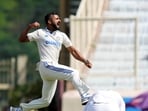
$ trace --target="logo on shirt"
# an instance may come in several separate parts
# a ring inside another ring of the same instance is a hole
[[[61,43],[56,41],[51,41],[47,40],[43,43],[46,45],[52,45],[58,48],[61,46]]]

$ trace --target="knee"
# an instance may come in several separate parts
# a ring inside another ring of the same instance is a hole
[[[79,73],[76,69],[75,71],[71,73],[71,79],[75,79],[79,78]]]
[[[49,103],[47,103],[43,105],[45,105],[45,107],[47,107],[49,106]]]
[[[50,103],[50,101],[46,100],[45,100],[43,104],[44,104],[44,107],[48,107]]]

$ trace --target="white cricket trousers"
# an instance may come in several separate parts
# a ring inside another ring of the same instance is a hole
[[[50,104],[55,93],[57,85],[57,80],[65,80],[70,81],[73,85],[78,91],[81,97],[85,97],[84,96],[88,91],[89,89],[87,85],[82,81],[80,79],[78,71],[67,66],[61,65],[56,63],[48,62],[40,62],[39,67],[39,69],[40,75],[43,81],[42,92],[42,97],[38,99],[32,100],[31,102],[27,103],[21,103],[20,105],[23,109],[24,111],[28,111],[32,109],[38,109],[46,107]]]

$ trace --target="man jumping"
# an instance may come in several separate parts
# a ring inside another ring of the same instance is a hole
[[[58,63],[59,55],[62,45],[63,44],[73,56],[76,59],[80,61],[85,64],[88,68],[92,68],[92,64],[86,59],[81,55],[79,51],[75,49],[67,35],[59,30],[60,26],[61,20],[58,14],[53,12],[46,14],[45,19],[46,26],[47,27],[38,29],[30,33],[29,32],[31,29],[40,27],[40,24],[37,22],[32,23],[28,25],[26,29],[20,34],[19,41],[22,42],[28,42],[35,41],[37,44],[38,49],[40,57],[39,68],[40,75],[43,81],[42,93],[42,97],[38,99],[33,100],[28,103],[21,103],[20,105],[23,111],[28,111],[33,109],[37,109],[46,107],[50,104],[55,93],[55,92],[57,85],[57,80],[65,80],[70,81],[73,85],[78,91],[80,95],[81,99],[82,105],[85,105],[88,101],[90,96],[88,92],[89,91],[89,87],[80,79],[79,72],[75,69],[72,68]],[[15,111],[18,111],[17,107]]]

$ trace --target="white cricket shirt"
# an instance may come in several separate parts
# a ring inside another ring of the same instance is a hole
[[[122,98],[119,93],[118,93],[114,91],[109,90],[107,91],[99,91],[94,94],[90,99],[89,101],[84,108],[84,110],[82,111],[125,111],[125,104]]]
[[[68,47],[72,45],[71,41],[70,40],[66,34],[58,30],[55,31],[51,33],[47,28],[43,29],[38,29],[35,31],[27,34],[29,40],[32,41],[36,41],[37,44],[40,57],[40,60],[43,61],[47,61],[58,62],[60,50],[61,50],[62,44],[66,47]]]

